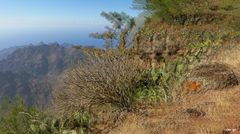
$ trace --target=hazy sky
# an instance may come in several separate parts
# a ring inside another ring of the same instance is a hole
[[[137,11],[131,9],[132,0],[0,0],[0,48],[15,45],[22,45],[30,43],[34,43],[42,41],[47,42],[52,42],[59,41],[57,42],[82,43],[87,44],[88,42],[93,43],[88,39],[88,34],[92,32],[102,30],[105,25],[108,24],[99,14],[103,11],[123,11],[133,16],[137,16]]]

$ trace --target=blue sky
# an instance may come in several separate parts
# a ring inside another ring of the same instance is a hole
[[[101,31],[104,26],[108,24],[106,20],[99,15],[103,11],[119,11],[119,12],[123,11],[133,16],[137,16],[137,11],[131,9],[132,0],[0,0],[0,48],[6,47],[14,45],[23,45],[27,43],[34,43],[42,41],[47,42],[53,42],[58,41],[58,42],[81,43],[88,43],[88,33],[96,31]]]

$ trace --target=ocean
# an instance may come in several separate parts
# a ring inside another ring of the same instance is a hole
[[[94,39],[90,37],[89,36],[90,33],[95,32],[101,31],[101,29],[77,29],[79,28],[73,29],[74,28],[68,29],[49,29],[45,28],[43,29],[16,29],[0,30],[0,49],[6,48],[14,46],[19,46],[31,44],[36,44],[40,42],[48,43],[57,42],[61,44],[63,43],[67,43],[76,45],[91,46],[99,47],[103,47],[104,42],[103,41],[98,39]]]

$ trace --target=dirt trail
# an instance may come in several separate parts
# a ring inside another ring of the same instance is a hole
[[[109,133],[114,134],[219,134],[226,133],[222,131],[233,131],[225,134],[240,134],[240,86],[235,86],[235,87],[218,90],[210,90],[204,93],[187,94],[187,95],[181,97],[181,99],[171,104],[163,105],[152,108],[143,109],[141,114],[129,114],[126,119],[121,125],[114,129]],[[239,79],[240,65],[240,45],[234,45],[232,46],[225,46],[218,51],[212,58],[204,62],[209,62],[214,63],[214,62],[226,64],[235,72]]]

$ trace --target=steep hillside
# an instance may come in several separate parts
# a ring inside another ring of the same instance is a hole
[[[239,95],[240,86],[233,86],[237,84],[230,84],[230,87],[220,88],[213,88],[217,85],[212,81],[214,79],[206,79],[206,82],[209,82],[212,87],[207,89],[204,85],[200,85],[201,87],[196,87],[193,85],[190,87],[195,89],[190,92],[186,93],[181,92],[180,98],[177,99],[170,103],[162,103],[152,106],[147,106],[139,108],[139,112],[135,113],[127,113],[126,118],[119,126],[110,131],[111,134],[131,134],[135,133],[142,134],[185,134],[189,133],[194,134],[240,134],[239,106],[240,102],[239,100],[240,94]],[[226,65],[228,69],[232,69],[232,73],[233,73],[237,76],[237,81],[239,81],[239,76],[240,68],[239,70],[240,60],[240,42],[228,42],[228,43],[219,48],[210,56],[205,60],[197,64],[208,64],[210,63],[215,65],[220,64]],[[200,78],[200,75],[208,76],[209,73],[212,77],[216,76],[220,79],[215,80],[216,83],[224,83],[223,77],[229,76],[218,66],[215,71],[211,69],[207,69],[201,74],[194,77]],[[178,87],[176,90],[183,91],[184,87]],[[199,71],[194,69],[190,71],[196,72]],[[236,78],[228,77],[232,80]],[[229,82],[229,78],[227,81]]]
[[[230,6],[227,3],[221,2],[229,6],[223,8],[216,6],[213,10],[221,14],[213,14],[210,12],[202,13],[194,8],[197,12],[196,14],[187,13],[174,16],[172,23],[165,22],[158,18],[149,18],[142,29],[135,35],[133,43],[133,50],[149,69],[165,68],[159,71],[163,80],[157,81],[162,85],[166,84],[164,82],[169,82],[172,86],[170,90],[173,99],[166,102],[160,102],[154,103],[154,92],[148,96],[153,98],[153,103],[140,105],[135,112],[130,112],[125,114],[125,119],[120,121],[118,125],[110,129],[102,127],[103,132],[114,134],[132,134],[136,133],[141,134],[221,134],[240,134],[239,106],[240,102],[238,98],[240,97],[239,75],[240,55],[240,35],[238,26],[229,22],[239,23],[238,17],[234,15],[239,14],[239,3],[234,0],[234,6]],[[170,73],[176,74],[186,66],[190,65],[181,76],[180,84],[173,81],[168,81],[169,77],[165,71],[167,63],[173,64],[175,70]],[[200,53],[204,54],[197,61],[189,64],[189,62],[181,63],[182,59],[192,60]],[[209,46],[208,50],[204,52],[204,47],[192,55],[191,52],[201,47],[200,43],[204,46]],[[228,9],[224,9],[235,6],[238,8]],[[184,57],[185,54],[190,54],[190,57]],[[201,1],[205,4],[210,5],[209,3]],[[178,14],[179,10],[174,10]],[[155,2],[163,2],[161,1],[152,1]],[[153,7],[156,8],[155,4]]]
[[[40,76],[44,76],[48,74],[58,74],[68,67],[74,64],[80,59],[82,58],[82,53],[72,48],[66,48],[57,44],[49,45],[44,44],[46,45],[32,46],[26,46],[28,47],[18,49],[15,51],[5,59],[1,61],[0,62],[0,71],[4,72],[5,71],[10,71],[15,73],[22,72],[26,72],[30,74],[38,77]]]
[[[3,97],[7,97],[14,98],[18,96],[22,97],[28,105],[34,104],[41,107],[48,103],[51,97],[51,92],[54,85],[56,85],[56,81],[57,77],[67,69],[72,67],[81,61],[83,57],[83,53],[79,50],[70,47],[66,48],[58,44],[52,44],[48,45],[43,43],[42,45],[32,46],[28,46],[18,49],[13,52],[6,58],[0,61],[0,99],[3,99]]]
[[[18,50],[18,47],[10,47],[12,48],[7,48],[0,50],[0,60],[4,60],[3,59],[7,58],[7,56],[14,52],[17,48]]]

